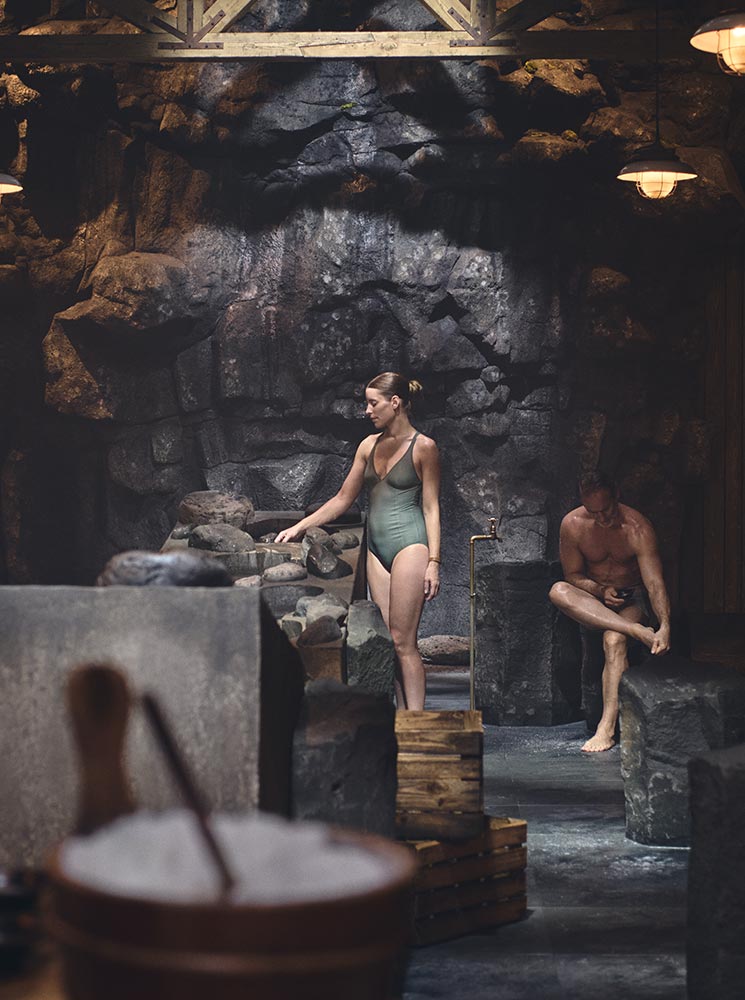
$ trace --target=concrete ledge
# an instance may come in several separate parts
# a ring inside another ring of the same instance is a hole
[[[257,588],[0,587],[0,800],[4,802],[0,865],[39,865],[48,847],[70,830],[76,807],[76,764],[64,706],[64,688],[68,670],[77,663],[97,660],[121,666],[135,690],[150,689],[159,696],[211,806],[231,811],[259,805],[278,811],[288,811],[292,733],[302,695],[302,669],[298,658],[267,612],[262,610]],[[138,713],[131,722],[128,743],[128,763],[139,804],[161,809],[179,802],[177,795]]]

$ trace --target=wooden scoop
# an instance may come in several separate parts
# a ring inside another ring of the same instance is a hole
[[[124,743],[130,707],[130,697],[125,677],[111,665],[90,663],[81,665],[73,669],[68,680],[67,699],[80,766],[80,780],[77,817],[74,832],[78,834],[89,834],[118,817],[135,811],[135,804],[123,759]]]

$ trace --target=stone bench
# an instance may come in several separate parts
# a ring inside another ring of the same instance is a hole
[[[711,753],[690,762],[691,851],[689,864],[687,966],[689,1000],[729,1000],[743,996],[745,980],[745,744]]]
[[[626,811],[626,834],[630,839],[647,844],[686,845],[690,836],[688,764],[691,759],[708,752],[745,742],[745,677],[730,669],[707,663],[696,663],[674,654],[649,659],[626,672],[620,686],[621,759]]]

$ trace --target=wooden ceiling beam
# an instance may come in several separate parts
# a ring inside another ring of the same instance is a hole
[[[177,18],[171,13],[165,12],[160,10],[146,0],[105,0],[104,6],[111,13],[119,16],[148,33],[157,33],[177,29]]]
[[[510,8],[496,16],[493,34],[514,33],[530,28],[566,7],[566,3],[555,0],[521,0]]]
[[[468,16],[468,9],[462,6],[458,0],[454,3],[447,0],[418,0],[422,5],[427,8],[434,17],[445,27],[451,30],[462,30],[462,18]]]
[[[213,26],[209,33],[209,38],[226,31],[254,5],[255,0],[217,0],[207,11],[204,17],[204,22],[211,22]]]
[[[105,34],[75,35],[51,34],[47,23],[44,34],[0,35],[0,62],[50,64],[136,62],[165,62],[178,59],[213,60],[275,59],[288,60],[321,58],[346,59],[386,58],[487,58],[606,60],[630,63],[654,63],[655,31],[601,30],[534,30],[513,35],[497,35],[487,44],[482,44],[467,31],[401,31],[229,32],[210,37],[210,48],[200,47],[205,43],[175,43],[161,33],[119,35]],[[692,53],[686,32],[665,32],[660,40],[661,59],[692,58]]]

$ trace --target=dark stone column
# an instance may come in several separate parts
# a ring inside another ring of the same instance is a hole
[[[626,832],[628,837],[641,843],[688,844],[690,834],[688,764],[693,757],[745,741],[745,678],[734,671],[710,664],[695,663],[672,653],[659,659],[648,658],[641,666],[629,668],[621,683],[620,694],[621,722],[621,759],[626,807]]]
[[[548,591],[561,574],[558,564],[537,561],[528,563],[497,563],[479,567],[476,574],[477,607],[475,680],[476,707],[482,711],[485,723],[507,725],[557,725],[579,718],[579,654],[574,625],[554,608],[548,598]]]
[[[687,964],[688,997],[692,1000],[739,1000],[743,995],[745,980],[745,745],[710,753],[690,762],[691,848],[689,866]]]
[[[395,838],[396,763],[397,749],[394,726],[395,710],[388,696],[368,692],[325,679],[312,682],[307,686],[293,743],[292,791],[293,813],[296,818],[320,820]]]

